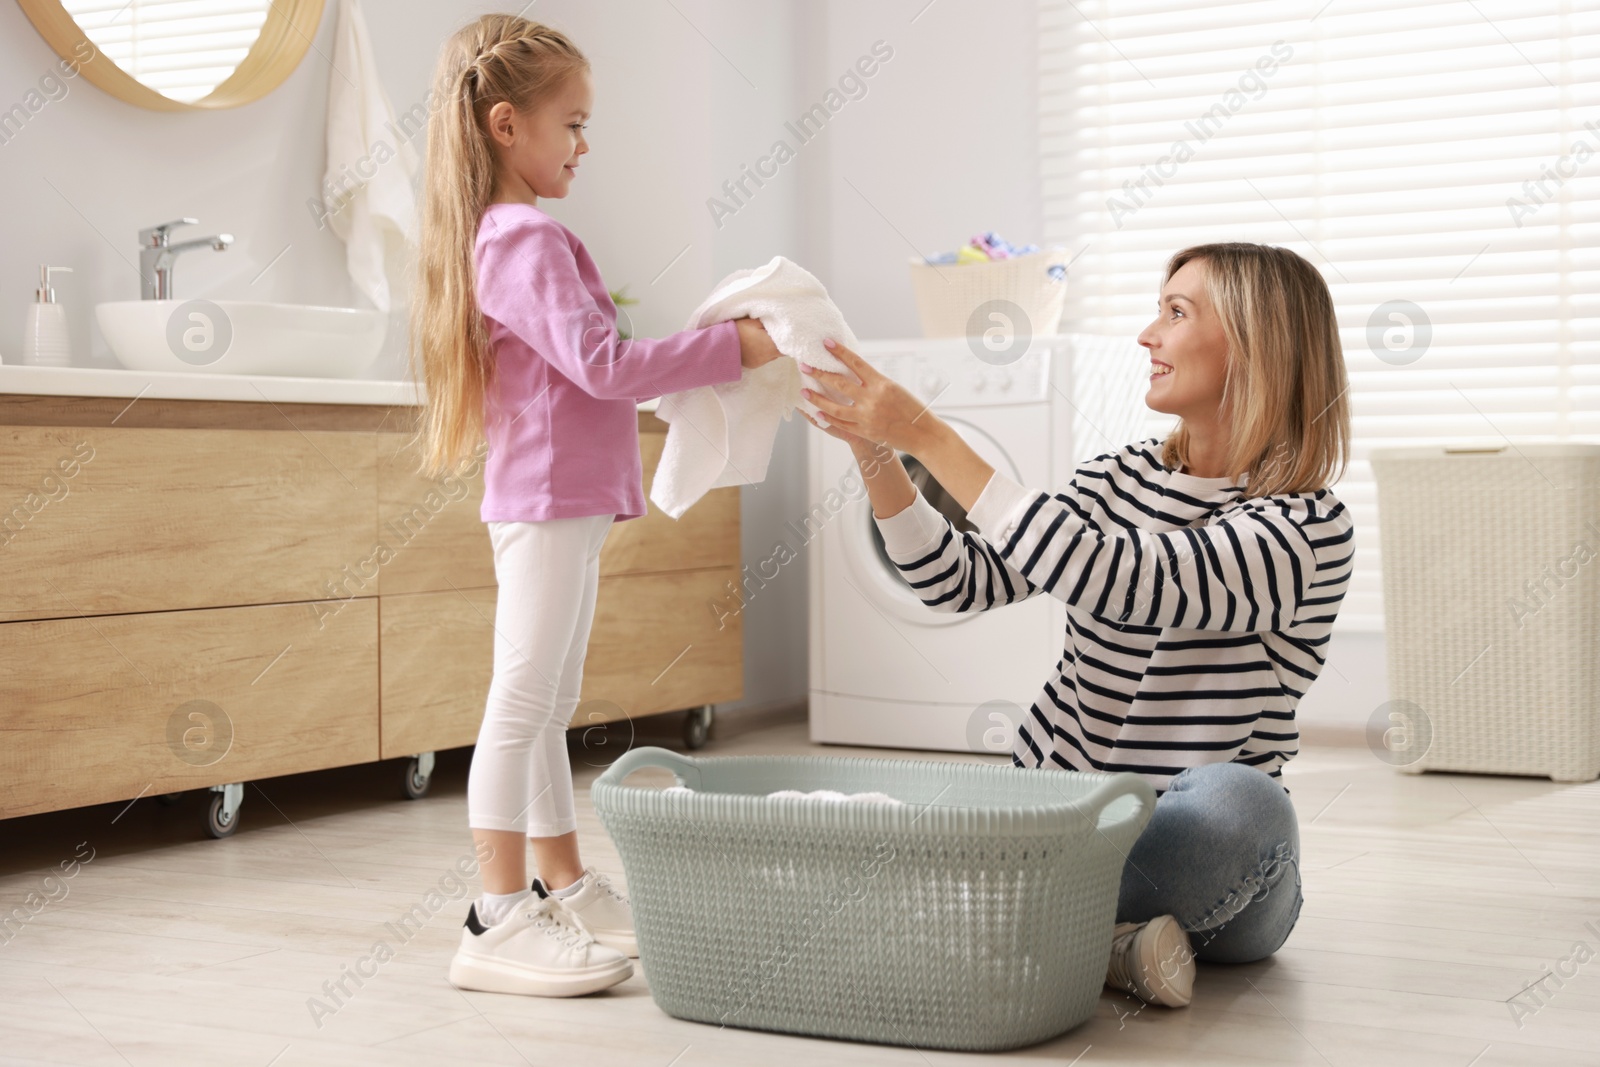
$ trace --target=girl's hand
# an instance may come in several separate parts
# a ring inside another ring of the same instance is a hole
[[[749,318],[741,318],[736,321],[740,343],[742,367],[749,369],[759,367],[778,358],[782,355],[773,342],[759,319]]]
[[[841,439],[847,440],[852,436],[871,445],[876,444],[914,454],[939,423],[937,417],[927,411],[929,407],[903,387],[877,370],[858,355],[841,345],[829,341],[824,344],[854,375],[824,371],[802,363],[800,369],[846,399],[847,403],[839,403],[809,389],[802,389],[802,395],[816,405],[834,427],[847,435]]]

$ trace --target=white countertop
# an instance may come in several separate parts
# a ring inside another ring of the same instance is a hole
[[[289,377],[279,376],[149,372],[109,368],[61,368],[0,364],[0,394],[102,397],[305,403],[388,405],[415,405],[421,402],[416,387],[411,381]],[[638,404],[639,410],[654,411],[659,401],[652,399]]]
[[[404,381],[366,380],[171,372],[150,372],[108,368],[42,367],[0,364],[0,394],[17,394],[302,403],[390,405],[413,405],[419,402],[414,384]]]

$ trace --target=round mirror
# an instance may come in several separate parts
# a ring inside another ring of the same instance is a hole
[[[321,20],[324,0],[18,0],[20,7],[48,43],[92,83],[128,103],[156,110],[217,109],[235,107],[256,100],[281,84],[305,56]]]

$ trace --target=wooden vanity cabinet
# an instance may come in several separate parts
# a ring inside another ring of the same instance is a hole
[[[496,594],[491,546],[480,513],[482,473],[431,481],[418,477],[407,446],[412,409],[398,407],[12,395],[0,401],[0,818],[470,746],[475,741],[492,672]],[[738,490],[719,488],[676,523],[658,511],[613,526],[602,553],[600,587],[576,726],[730,701],[742,695],[742,633],[737,616],[714,610],[740,582]],[[662,449],[666,424],[642,411],[639,420],[647,488]]]

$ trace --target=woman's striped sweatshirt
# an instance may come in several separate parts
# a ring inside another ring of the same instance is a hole
[[[1258,767],[1281,782],[1281,768],[1299,750],[1294,708],[1325,662],[1331,627],[1351,576],[1353,536],[1350,514],[1330,490],[1252,498],[1233,479],[1196,477],[1167,469],[1158,461],[1162,442],[1151,438],[1080,465],[1066,492],[1052,494],[1025,488],[997,470],[967,515],[981,533],[961,532],[919,492],[912,506],[877,522],[887,553],[913,591],[932,609],[951,612],[991,610],[1046,592],[1066,602],[1067,626],[1062,657],[1017,732],[1012,761],[1018,766],[1138,772],[1160,793],[1186,767],[1232,761]]]

